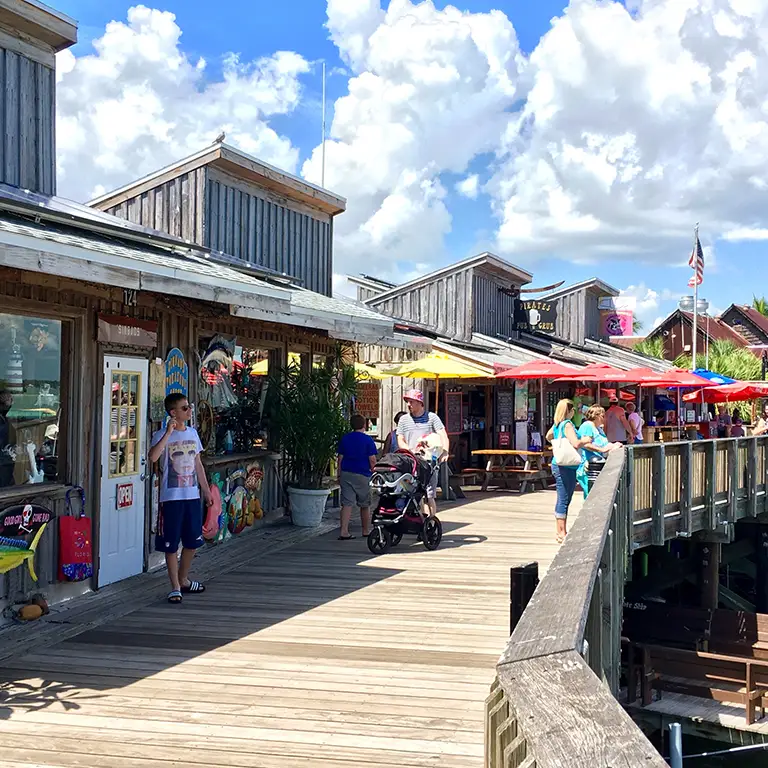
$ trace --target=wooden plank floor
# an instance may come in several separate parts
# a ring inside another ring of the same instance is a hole
[[[402,768],[430,766],[465,768],[483,765],[483,703],[508,631],[509,566],[537,559],[544,569],[555,555],[552,491],[524,495],[472,495],[468,501],[441,511],[446,534],[439,550],[429,553],[410,536],[387,556],[371,557],[362,539],[339,543],[335,532],[285,549],[211,580],[204,595],[187,597],[179,608],[157,601],[104,625],[54,645],[28,646],[28,653],[3,661],[0,686],[0,765],[119,768],[178,766],[257,766],[261,768]]]

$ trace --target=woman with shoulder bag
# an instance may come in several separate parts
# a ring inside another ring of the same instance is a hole
[[[575,410],[573,402],[564,398],[557,404],[553,426],[546,435],[547,440],[553,444],[552,472],[556,482],[557,498],[555,513],[557,530],[556,539],[558,543],[562,543],[567,533],[567,514],[577,483],[577,471],[584,460],[581,447],[591,442],[590,438],[580,439],[572,420]]]

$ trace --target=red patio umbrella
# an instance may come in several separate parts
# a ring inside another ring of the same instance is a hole
[[[645,387],[672,388],[693,388],[712,387],[713,383],[709,380],[682,369],[678,368],[674,368],[667,371],[643,378],[638,383]]]
[[[601,383],[606,382],[616,382],[637,383],[638,379],[633,376],[631,371],[624,371],[613,367],[604,363],[592,363],[579,370],[572,372],[565,376],[559,377],[556,381],[585,381]]]
[[[519,380],[532,379],[553,379],[573,373],[578,370],[575,366],[572,366],[552,360],[539,360],[527,362],[521,365],[505,369],[495,375],[497,379],[515,379]]]
[[[731,384],[709,387],[699,392],[692,392],[683,396],[683,400],[687,402],[702,402],[710,404],[743,401],[756,399],[768,396],[768,384],[762,384],[738,381]]]
[[[573,366],[548,359],[529,362],[504,370],[496,374],[496,379],[534,380],[554,379],[578,370]],[[540,423],[539,427],[543,438],[544,428],[544,390],[543,383],[540,383]]]

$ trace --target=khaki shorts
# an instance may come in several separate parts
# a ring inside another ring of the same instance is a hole
[[[342,506],[355,506],[363,508],[371,507],[371,497],[369,479],[367,476],[351,472],[346,472],[342,471],[340,475],[341,502]]]

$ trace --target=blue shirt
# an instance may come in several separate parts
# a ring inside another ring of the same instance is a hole
[[[342,437],[338,447],[338,454],[342,456],[341,471],[367,476],[371,476],[370,457],[377,455],[377,448],[372,438],[363,432],[350,432]]]
[[[606,447],[609,443],[608,439],[603,430],[595,426],[593,422],[587,421],[582,424],[578,431],[579,438],[589,437],[592,444],[598,447]],[[587,461],[604,461],[606,457],[605,454],[589,450],[585,448],[583,450]]]

